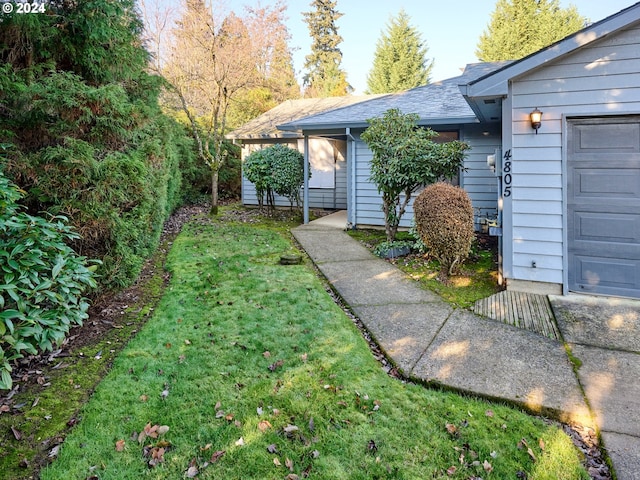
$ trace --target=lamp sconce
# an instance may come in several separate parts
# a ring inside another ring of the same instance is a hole
[[[536,134],[538,133],[538,130],[541,126],[541,120],[543,113],[536,107],[530,114],[531,127],[535,130]]]

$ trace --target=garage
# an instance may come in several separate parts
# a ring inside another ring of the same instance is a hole
[[[593,117],[568,119],[567,160],[567,197],[568,281],[569,291],[640,298],[640,116]]]

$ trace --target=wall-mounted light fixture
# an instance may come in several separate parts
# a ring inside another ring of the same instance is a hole
[[[541,126],[541,120],[543,113],[536,107],[530,114],[530,119],[532,128],[536,131],[536,135],[538,132],[538,130]]]

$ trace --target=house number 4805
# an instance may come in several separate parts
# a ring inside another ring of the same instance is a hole
[[[511,196],[512,191],[511,190],[512,179],[511,168],[511,163],[512,155],[510,149],[505,152],[503,159],[503,186],[504,184],[503,196],[507,197]]]

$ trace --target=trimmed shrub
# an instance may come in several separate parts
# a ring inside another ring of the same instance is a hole
[[[443,182],[439,182],[425,188],[418,196],[414,203],[414,207],[416,228],[423,242],[429,250],[429,254],[439,261],[443,273],[450,275],[456,271],[468,256],[474,236],[473,209],[471,201],[467,193],[462,189]]]
[[[271,209],[275,208],[275,194],[288,198],[292,208],[294,203],[300,207],[300,192],[304,179],[304,156],[299,151],[280,144],[272,146],[252,152],[245,160],[243,170],[246,178],[255,185],[259,206],[263,207],[265,194],[267,201],[267,207]]]
[[[39,351],[49,351],[65,337],[71,326],[82,323],[87,317],[88,303],[82,296],[84,291],[96,286],[93,275],[86,266],[84,257],[80,257],[65,243],[79,237],[66,223],[66,217],[56,216],[46,219],[20,212],[17,203],[23,193],[0,172],[0,389],[11,389],[10,361],[23,357],[23,352],[36,355]]]

